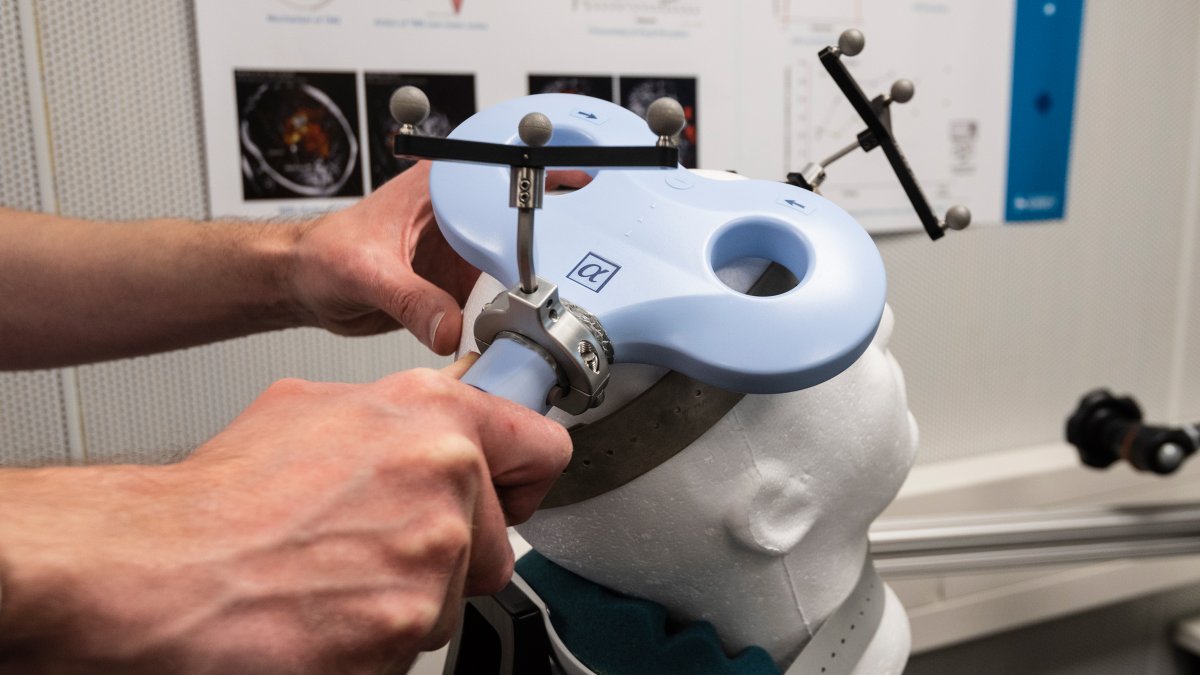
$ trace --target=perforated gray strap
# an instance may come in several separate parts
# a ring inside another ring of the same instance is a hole
[[[541,505],[543,509],[569,505],[603,494],[627,483],[665,462],[696,440],[727,413],[743,396],[698,381],[677,372],[670,372],[643,393],[612,414],[596,422],[571,429],[574,450],[570,462]]]
[[[846,675],[854,670],[880,626],[886,601],[884,582],[878,575],[868,554],[856,586],[842,604],[816,631],[797,659],[786,671],[784,675]]]
[[[570,429],[574,451],[568,465],[541,505],[543,509],[570,505],[608,492],[629,482],[660,465],[691,444],[727,414],[744,396],[702,382],[677,372],[670,372],[643,393],[603,419]],[[749,290],[748,295],[764,296],[778,294],[794,286],[796,279],[785,267],[772,263]]]

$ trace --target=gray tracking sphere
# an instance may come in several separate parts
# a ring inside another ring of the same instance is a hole
[[[531,147],[540,147],[545,145],[551,140],[554,130],[552,123],[546,115],[538,112],[531,112],[524,116],[518,124],[518,130],[519,136],[524,143]]]
[[[856,56],[862,52],[865,46],[865,37],[861,31],[857,29],[848,29],[839,35],[838,44],[838,48],[844,55],[852,57]]]
[[[686,118],[682,107],[677,100],[667,97],[661,97],[653,102],[647,109],[646,117],[649,128],[657,135],[661,137],[672,137],[680,132],[686,125]]]
[[[402,124],[418,125],[428,117],[430,110],[430,104],[425,92],[414,86],[404,86],[394,91],[390,99],[389,106],[390,113],[395,121]]]
[[[905,79],[899,79],[893,83],[890,91],[890,95],[893,101],[897,103],[903,104],[911,101],[915,94],[915,85],[911,80]]]
[[[948,209],[945,218],[946,225],[949,229],[956,230],[963,230],[970,224],[972,215],[969,209],[962,205],[954,205]]]

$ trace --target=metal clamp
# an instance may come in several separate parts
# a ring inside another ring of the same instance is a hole
[[[501,333],[516,333],[531,341],[546,351],[554,360],[560,383],[550,393],[548,403],[572,414],[579,414],[603,402],[613,356],[612,346],[598,321],[578,308],[560,300],[557,285],[537,276],[533,292],[525,292],[518,286],[500,293],[485,307],[475,322],[475,338],[481,352],[485,351]]]

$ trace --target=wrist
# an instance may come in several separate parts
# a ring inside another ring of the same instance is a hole
[[[163,488],[166,467],[111,466],[0,470],[0,582],[3,586],[4,603],[0,608],[0,655],[26,658],[38,663],[67,662],[85,663],[115,646],[100,644],[98,627],[106,625],[111,629],[124,620],[121,604],[130,602],[130,588],[120,589],[111,583],[115,567],[134,562],[145,554],[146,532],[141,531],[152,512],[143,498],[149,489]]]
[[[260,278],[262,285],[261,292],[254,297],[248,310],[252,315],[250,320],[257,320],[265,329],[279,329],[314,325],[314,317],[297,291],[296,280],[299,270],[303,264],[302,243],[308,231],[328,215],[312,219],[263,223],[254,224],[255,234],[247,248],[254,259],[252,265],[264,273]]]

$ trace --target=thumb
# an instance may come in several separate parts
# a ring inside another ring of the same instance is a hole
[[[440,355],[451,354],[458,347],[462,326],[462,318],[458,303],[451,295],[437,286],[415,274],[395,278],[383,290],[384,296],[378,306],[398,321],[428,348]]]

